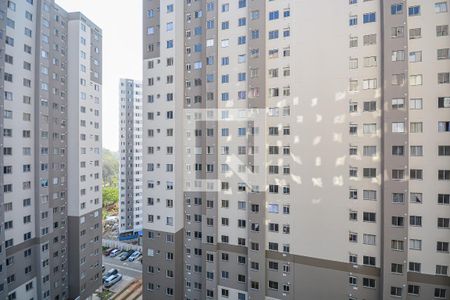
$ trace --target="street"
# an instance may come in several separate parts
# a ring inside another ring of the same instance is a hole
[[[105,267],[105,271],[106,273],[109,269],[114,268],[118,269],[120,274],[131,277],[135,279],[140,279],[142,276],[142,267],[141,263],[137,260],[133,262],[126,261],[122,261],[117,257],[107,257],[103,256],[103,264]]]

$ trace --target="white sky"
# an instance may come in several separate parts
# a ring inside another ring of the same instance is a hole
[[[142,13],[142,0],[56,0],[57,4],[70,12],[80,11],[97,25],[102,28],[103,34],[103,147],[117,152],[119,144],[119,78],[128,78],[141,80],[142,74]]]

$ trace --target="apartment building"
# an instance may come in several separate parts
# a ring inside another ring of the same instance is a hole
[[[143,228],[143,267],[144,297],[151,299],[391,299],[450,299],[449,256],[450,184],[450,50],[448,1],[388,0],[296,1],[292,0],[174,1],[143,0]]]
[[[0,61],[2,77],[1,88],[2,166],[3,166],[1,200],[0,293],[0,299],[88,299],[101,284],[101,68],[101,30],[80,13],[69,13],[50,0],[26,0],[22,1],[0,1]]]
[[[120,185],[120,197],[119,201],[120,211],[120,223],[119,232],[121,238],[137,238],[142,231],[143,214],[142,216],[142,123],[142,83],[131,79],[121,79],[119,88],[120,92],[120,171],[119,179]]]

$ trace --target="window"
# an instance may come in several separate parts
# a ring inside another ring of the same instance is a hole
[[[363,263],[364,265],[375,266],[376,264],[376,258],[371,256],[363,256]]]
[[[411,122],[410,127],[410,132],[413,133],[422,133],[423,131],[423,123],[421,122]]]
[[[419,110],[423,109],[423,100],[421,98],[417,98],[415,99],[410,99],[410,107],[408,107],[412,110]]]
[[[441,49],[438,49],[437,52],[437,59],[439,60],[443,60],[450,59],[450,48],[445,48]]]
[[[363,45],[366,46],[371,45],[375,45],[376,43],[376,34],[370,34],[368,35],[364,35],[363,38]]]
[[[391,30],[391,37],[394,38],[399,38],[404,37],[404,26],[400,26],[396,27],[392,27]]]
[[[450,132],[450,121],[441,121],[439,122],[438,123],[438,132]]]
[[[418,227],[422,226],[422,217],[420,216],[410,216],[410,225],[413,226],[420,226]]]
[[[421,169],[410,169],[410,179],[415,180],[423,180],[423,170]]]
[[[443,13],[448,11],[447,4],[447,2],[437,2],[439,3],[435,3],[435,12],[438,13]]]
[[[376,199],[376,191],[372,190],[364,190],[363,193],[363,200],[370,200],[375,201]]]
[[[440,25],[436,26],[436,35],[437,37],[448,36],[448,25]]]
[[[391,266],[391,272],[393,273],[402,274],[403,272],[403,265],[401,264],[392,263]]]
[[[273,12],[269,12],[269,20],[275,20],[279,18],[279,11],[271,11]]]
[[[358,237],[357,233],[351,232],[349,234],[349,242],[357,243],[358,241]]]
[[[372,123],[370,124],[363,124],[363,133],[366,134],[375,134],[377,130],[376,124]]]
[[[7,6],[10,10],[15,11],[16,11],[16,3],[12,1],[8,0],[7,2]]]
[[[415,295],[419,295],[420,289],[420,287],[416,285],[408,285],[408,294]]]
[[[423,146],[410,146],[410,152],[411,156],[423,156]]]
[[[363,244],[370,245],[375,245],[376,243],[376,236],[371,234],[364,234],[363,237]]]
[[[391,84],[394,85],[404,85],[405,81],[405,74],[401,73],[402,74],[392,74]]]
[[[415,52],[410,52],[409,55],[409,61],[412,63],[421,62],[422,60],[422,51],[413,51]]]
[[[391,249],[395,251],[404,251],[404,242],[400,240],[391,240]]]
[[[274,31],[269,31],[269,40],[276,39],[278,39],[279,35],[279,31],[277,30],[272,30]]]
[[[369,57],[364,57],[364,67],[373,67],[377,66],[377,57],[375,56],[371,56]]]
[[[404,99],[402,98],[394,98],[396,99],[392,99],[392,109],[396,110],[397,109],[403,109],[404,107]]]
[[[450,83],[450,72],[446,72],[442,73],[438,73],[438,84],[446,84]]]
[[[447,290],[445,289],[439,288],[435,288],[434,293],[434,297],[437,298],[442,299],[440,298],[444,299],[446,298]]]
[[[363,287],[370,288],[375,288],[375,279],[367,278],[363,278]]]
[[[418,250],[419,252],[422,248],[422,241],[417,239],[410,239],[409,242],[409,249],[414,250]]]
[[[441,180],[450,180],[450,170],[438,170],[438,179]]]
[[[391,287],[391,289],[390,293],[392,296],[401,297],[402,295],[402,288],[400,287]]]
[[[447,228],[448,230],[450,223],[449,225],[450,221],[450,218],[438,218],[437,220],[437,224],[438,228]]]
[[[394,15],[402,14],[403,12],[403,3],[395,3],[397,4],[392,4],[391,7],[391,14]]]
[[[363,221],[366,222],[376,222],[376,213],[370,212],[363,212]]]
[[[448,274],[448,266],[440,265],[436,265],[436,275],[442,275],[447,276]]]
[[[366,156],[371,157],[376,156],[377,153],[376,146],[364,146],[363,149],[363,155]]]
[[[404,225],[404,218],[402,217],[396,216],[392,216],[392,225],[398,227],[403,227]]]
[[[411,16],[415,16],[420,15],[420,6],[416,5],[418,6],[410,6],[408,9],[408,15]]]
[[[409,80],[409,82],[411,86],[415,86],[422,85],[423,83],[423,78],[421,74],[417,74],[419,75],[410,75]]]
[[[349,24],[350,26],[354,26],[357,25],[357,21],[358,19],[356,15],[352,15],[354,16],[350,16],[349,20]]]
[[[412,272],[421,272],[421,263],[415,262],[409,262],[409,271]]]
[[[442,146],[440,145],[438,149],[438,155],[441,156],[450,156],[450,145],[446,146]]]
[[[269,289],[278,290],[278,282],[274,281],[270,281],[270,279],[268,283]]]
[[[445,205],[446,205],[450,204],[450,194],[438,194],[438,204]]]
[[[365,79],[367,80],[363,80],[363,88],[364,90],[371,89],[376,89],[377,87],[377,80],[375,79]]]
[[[392,125],[392,132],[395,133],[404,133],[405,131],[405,124],[402,122],[393,122]]]
[[[376,176],[376,168],[363,168],[363,177],[368,178],[375,178]]]
[[[363,23],[371,23],[376,21],[376,13],[374,12],[370,12],[372,13],[367,13],[363,15]]]

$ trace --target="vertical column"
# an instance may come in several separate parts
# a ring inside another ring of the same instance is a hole
[[[406,299],[407,291],[408,229],[408,180],[409,176],[408,157],[409,148],[408,133],[408,104],[403,110],[393,109],[391,99],[408,99],[408,64],[407,59],[392,61],[391,56],[394,51],[403,51],[408,54],[407,33],[407,20],[406,3],[402,1],[403,12],[396,14],[391,13],[392,5],[399,1],[390,0],[381,2],[382,16],[381,28],[382,32],[382,57],[381,61],[383,89],[382,102],[382,123],[383,131],[382,142],[383,146],[382,161],[382,209],[383,213],[382,240],[382,299],[391,299],[391,293],[393,289],[402,289],[401,299]],[[393,264],[402,266],[403,272],[394,274],[390,271]]]
[[[185,294],[189,297],[203,299],[206,294],[206,289],[201,290],[196,286],[200,283],[207,288],[206,278],[199,268],[208,273],[211,269],[212,265],[205,260],[208,254],[214,255],[216,248],[214,244],[207,248],[203,246],[207,235],[213,235],[213,228],[208,227],[206,205],[207,198],[214,197],[213,193],[206,193],[206,186],[207,176],[214,176],[206,173],[206,164],[212,159],[205,154],[207,141],[206,130],[208,124],[205,120],[205,110],[207,100],[205,96],[206,86],[205,78],[206,60],[206,46],[205,41],[206,29],[204,25],[207,17],[211,12],[206,12],[206,4],[197,1],[186,5],[184,11],[185,52],[184,61],[185,68],[184,75],[185,84],[184,97],[184,106],[187,125],[184,130],[191,135],[183,146],[190,149],[191,153],[185,161],[193,167],[191,171],[195,176],[185,178],[191,183],[185,190],[185,208],[186,218],[185,222],[186,234],[186,239],[185,243],[186,251],[185,263],[187,267],[185,271],[186,289]]]
[[[152,1],[144,0],[144,7],[144,73],[143,91],[145,102],[143,114],[146,119],[144,126],[144,132],[147,138],[143,139],[146,151],[143,161],[146,168],[143,178],[146,189],[144,189],[146,220],[144,224],[143,251],[143,264],[144,298],[161,299],[167,296],[177,299],[183,299],[184,283],[183,262],[184,255],[183,250],[184,223],[183,198],[183,137],[184,133],[183,122],[183,107],[182,103],[184,80],[183,53],[184,45],[183,40],[184,32],[183,28],[184,8],[183,2],[168,3],[163,1]]]
[[[35,65],[35,112],[34,117],[35,127],[35,145],[33,151],[35,159],[35,187],[34,191],[35,205],[35,228],[39,243],[37,249],[40,265],[37,269],[38,287],[38,295],[43,297],[48,296],[52,297],[67,293],[67,282],[62,282],[67,276],[67,232],[65,210],[67,204],[66,169],[67,164],[65,126],[67,118],[65,107],[67,102],[66,95],[67,88],[61,78],[66,78],[65,59],[57,49],[67,49],[67,40],[60,38],[67,35],[67,28],[60,23],[65,19],[66,13],[55,5],[54,1],[38,1],[36,14]],[[44,42],[43,35],[49,38],[48,42]],[[47,105],[39,105],[42,99]],[[48,20],[48,24],[44,25],[43,19]],[[45,68],[47,70],[46,74],[41,70]],[[47,149],[44,153],[41,149]]]
[[[204,32],[199,39],[204,48],[200,61],[204,63],[201,74],[197,80],[200,79],[202,84],[199,90],[201,99],[200,108],[198,112],[202,114],[202,121],[196,123],[199,125],[198,129],[202,130],[203,134],[200,143],[196,143],[196,147],[201,147],[202,154],[202,158],[200,162],[204,165],[204,170],[198,179],[202,184],[202,226],[201,230],[202,234],[202,247],[205,251],[202,265],[206,272],[202,274],[204,287],[201,298],[209,297],[215,299],[218,297],[219,264],[220,260],[218,248],[218,214],[219,200],[218,195],[219,191],[218,158],[218,65],[219,58],[218,53],[218,29],[219,25],[218,10],[219,3],[215,3],[214,8],[211,8],[209,2],[205,1],[200,9],[202,10],[205,17],[201,19],[199,25]],[[212,28],[208,28],[205,24],[212,20],[216,25]],[[208,41],[214,41],[214,46],[208,46]],[[210,191],[210,185],[214,185],[214,189]],[[208,78],[213,78],[212,83]],[[211,114],[215,117],[210,118]]]
[[[80,13],[69,13],[67,24],[68,56],[67,70],[69,79],[67,108],[68,114],[67,144],[68,162],[68,206],[69,254],[69,298],[86,298],[93,294],[101,284],[101,257],[102,217],[101,208],[102,204],[101,193],[102,180],[101,159],[102,142],[101,133],[101,123],[102,119],[101,110],[102,102],[101,96],[102,30]]]
[[[258,70],[258,76],[248,76],[248,86],[247,90],[248,98],[248,107],[250,115],[250,120],[248,123],[248,130],[250,134],[248,141],[248,184],[250,187],[248,197],[248,300],[265,299],[266,291],[266,195],[267,190],[266,181],[266,119],[266,30],[266,5],[265,1],[253,1],[248,1],[248,37],[252,36],[252,31],[257,29],[260,33],[261,38],[257,39],[252,39],[248,38],[248,69],[247,73],[251,74],[253,70]],[[258,289],[252,286],[257,283]],[[253,17],[256,15],[260,16],[257,18]]]
[[[5,90],[4,83],[5,53],[5,41],[3,37],[0,40],[0,134],[0,156],[0,170],[3,170],[4,162],[3,156],[5,150],[3,138],[4,120],[3,121],[4,109],[4,102]],[[0,248],[0,265],[5,266],[5,256],[4,243],[5,239],[4,226],[0,225],[0,241],[2,241]],[[6,298],[7,289],[6,288],[6,272],[1,270],[0,275],[0,298]],[[5,221],[4,206],[4,196],[3,189],[0,189],[0,224],[5,224],[4,223]],[[0,31],[5,33],[6,29],[6,18],[0,18]],[[7,9],[7,1],[0,1],[0,12],[5,14]],[[4,187],[3,186],[3,174],[0,178],[0,186]]]

